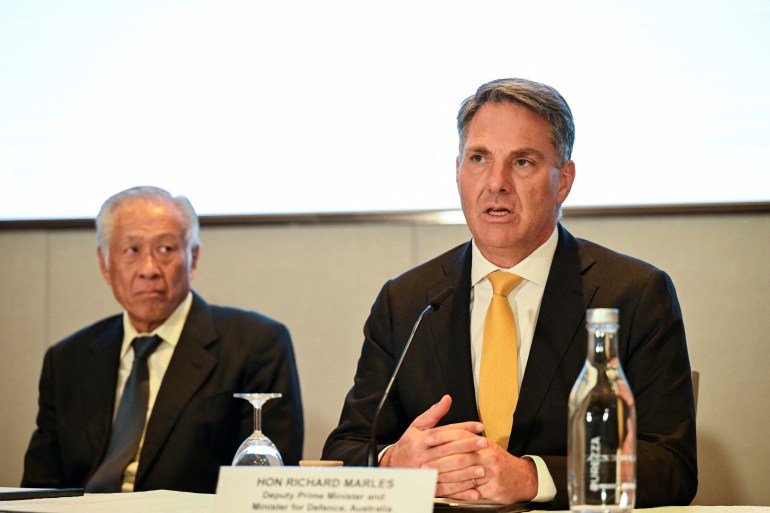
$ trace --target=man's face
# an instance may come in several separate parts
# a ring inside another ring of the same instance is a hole
[[[165,321],[188,294],[191,280],[197,265],[198,249],[194,248],[191,260],[188,255],[184,241],[184,226],[181,214],[173,202],[160,199],[144,199],[139,198],[129,200],[119,206],[114,213],[114,225],[109,247],[109,262],[106,262],[101,248],[98,252],[102,274],[112,289],[115,297],[127,312],[135,328],[140,332],[150,332]]]
[[[561,168],[557,168],[557,154],[552,142],[550,126],[547,121],[525,107],[508,102],[483,104],[467,126],[459,157],[456,163],[456,178],[464,216],[479,249],[488,260],[501,267],[512,267],[545,242],[552,232],[558,219],[558,209],[569,193],[575,176],[574,162],[568,160]]]

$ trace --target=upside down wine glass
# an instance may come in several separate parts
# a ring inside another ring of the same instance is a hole
[[[254,431],[241,445],[237,451],[232,462],[232,466],[282,466],[283,462],[279,451],[270,439],[261,432],[262,415],[262,407],[268,400],[282,397],[281,393],[235,393],[234,397],[249,401],[254,410]]]

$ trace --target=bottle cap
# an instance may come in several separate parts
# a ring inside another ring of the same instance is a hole
[[[619,310],[612,308],[597,308],[586,310],[586,322],[590,324],[614,324],[618,323],[619,317]]]

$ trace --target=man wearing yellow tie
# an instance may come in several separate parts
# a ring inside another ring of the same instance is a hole
[[[472,240],[387,282],[371,309],[354,385],[346,397],[338,427],[329,435],[323,457],[342,460],[349,465],[364,465],[374,412],[415,321],[432,297],[450,285],[456,292],[421,324],[382,412],[376,438],[380,466],[437,468],[440,476],[435,495],[460,499],[490,499],[503,503],[535,501],[566,509],[567,397],[586,357],[585,309],[609,306],[620,310],[620,358],[636,397],[638,428],[637,507],[688,504],[697,492],[697,475],[694,403],[683,321],[674,286],[666,273],[648,264],[574,237],[559,222],[562,207],[575,179],[575,163],[570,159],[576,130],[570,109],[561,95],[549,86],[522,79],[503,79],[484,84],[462,104],[457,120],[460,144],[456,165],[457,186]]]

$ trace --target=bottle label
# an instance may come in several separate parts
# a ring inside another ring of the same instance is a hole
[[[601,450],[601,444],[600,437],[596,436],[591,439],[590,444],[590,452],[588,457],[588,461],[590,481],[589,489],[594,492],[600,490],[600,463],[602,459]]]
[[[586,459],[589,481],[589,490],[592,492],[598,492],[604,490],[615,490],[627,483],[621,481],[617,481],[616,471],[619,462],[621,469],[620,474],[622,478],[628,479],[628,471],[623,469],[637,460],[633,454],[624,454],[618,455],[614,453],[602,453],[601,436],[595,436],[590,439],[588,455]],[[609,477],[614,480],[611,482],[602,482],[602,477],[606,478]]]

